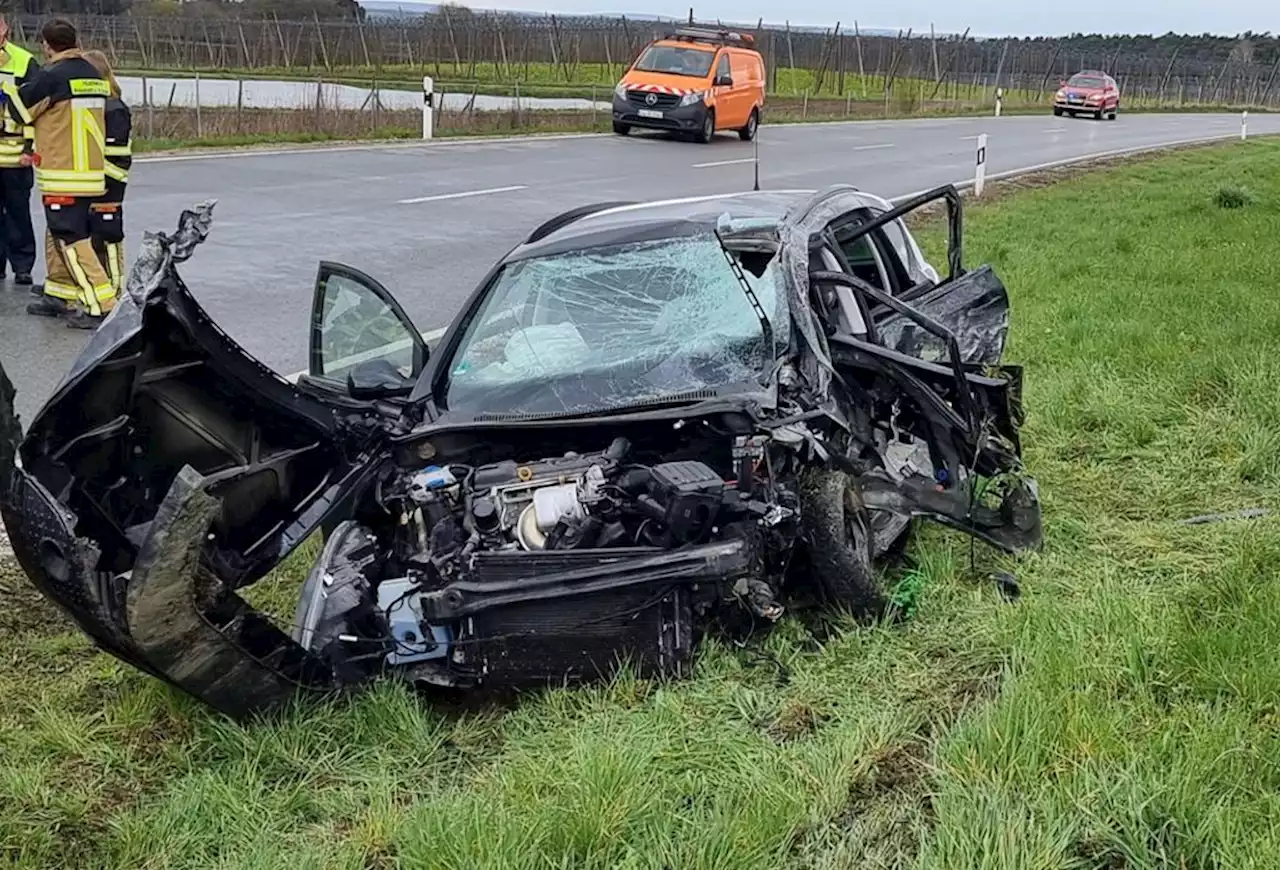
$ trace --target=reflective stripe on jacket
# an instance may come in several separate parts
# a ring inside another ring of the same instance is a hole
[[[77,48],[51,56],[49,65],[39,70],[22,86],[3,85],[11,113],[17,122],[33,126],[35,131],[36,181],[42,194],[94,197],[105,193],[105,104],[109,94],[109,85]]]
[[[0,130],[0,169],[20,167],[23,154],[33,150],[34,129],[29,125],[22,125],[5,112]],[[22,86],[40,68],[32,53],[12,42],[5,42],[0,48],[0,86],[7,84],[16,89]]]
[[[108,179],[123,184],[127,183],[132,161],[131,140],[131,113],[129,107],[117,96],[107,99],[105,111],[105,172]]]

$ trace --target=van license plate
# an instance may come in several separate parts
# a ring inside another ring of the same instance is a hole
[[[658,110],[640,109],[638,113],[640,117],[655,119],[660,119],[664,117],[664,113]]]

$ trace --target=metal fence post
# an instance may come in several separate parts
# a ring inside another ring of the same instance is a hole
[[[1248,134],[1248,112],[1246,109],[1242,114],[1241,139],[1242,141],[1247,140]]]
[[[197,138],[203,138],[203,131],[201,107],[200,80],[200,75],[196,71],[195,78],[195,101],[196,123],[196,130]]]

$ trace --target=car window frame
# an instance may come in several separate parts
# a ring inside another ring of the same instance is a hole
[[[412,372],[406,381],[414,384],[428,369],[431,355],[424,338],[395,296],[382,284],[359,269],[334,261],[320,261],[313,288],[311,319],[308,331],[308,366],[305,375],[311,383],[331,385],[341,392],[346,390],[346,379],[330,375],[326,370],[322,344],[324,305],[329,280],[336,277],[343,279],[367,291],[387,308],[407,331],[412,347]]]
[[[713,82],[717,80],[723,75],[733,77],[732,63],[729,50],[722,50],[714,64],[714,70],[712,78]]]
[[[892,244],[883,233],[882,228],[878,228],[863,236],[869,243],[884,285],[880,288],[894,297],[912,288],[910,277]],[[879,216],[870,206],[861,206],[842,214],[828,223],[826,229],[839,252],[844,270],[849,274],[854,274],[839,240],[840,231],[853,221],[860,224],[869,222]]]

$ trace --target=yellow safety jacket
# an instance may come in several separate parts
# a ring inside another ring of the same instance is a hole
[[[51,56],[49,65],[39,70],[20,88],[0,83],[15,121],[34,127],[36,156],[35,175],[41,194],[51,196],[94,197],[105,194],[105,104],[109,94],[109,85],[77,48]]]
[[[20,167],[22,155],[33,150],[34,130],[32,126],[21,124],[11,117],[9,113],[4,113],[3,124],[0,128],[0,169]],[[32,53],[12,42],[5,42],[0,48],[0,84],[20,88],[40,68]]]

